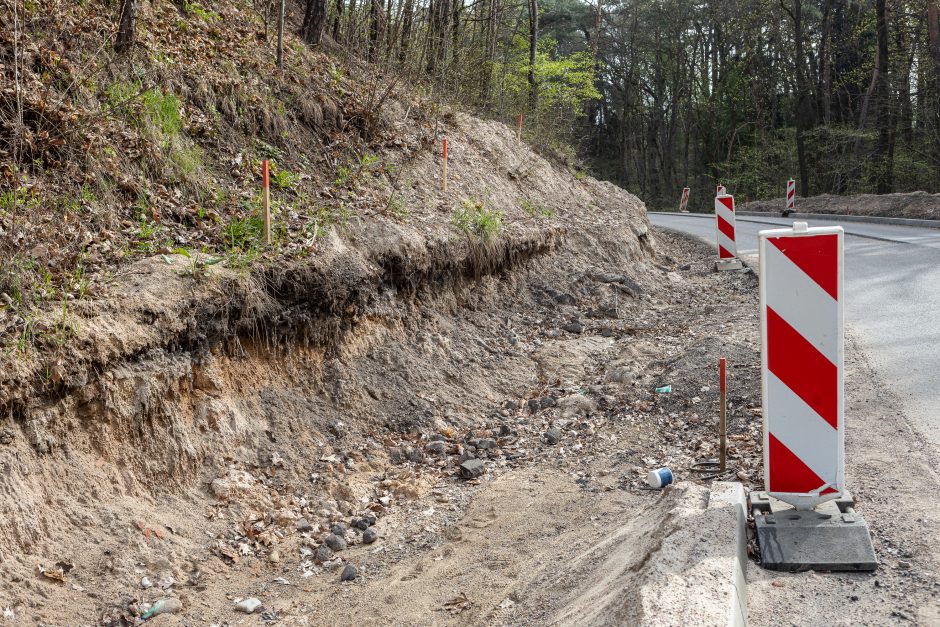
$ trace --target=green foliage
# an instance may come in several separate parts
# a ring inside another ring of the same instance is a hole
[[[469,236],[474,236],[487,243],[501,230],[503,219],[502,212],[487,209],[484,202],[471,199],[465,199],[460,206],[453,211],[452,220],[455,227]]]
[[[256,247],[264,240],[264,219],[255,213],[244,218],[233,218],[225,228],[224,233],[226,240],[230,243],[230,248],[234,250],[247,251]]]
[[[276,163],[271,163],[272,181],[276,187],[284,190],[293,188],[300,182],[300,175],[292,172],[286,169],[278,168]]]
[[[550,218],[554,216],[554,211],[538,203],[535,203],[527,199],[523,199],[520,204],[521,209],[531,218],[540,219]]]
[[[142,92],[141,99],[143,107],[143,114],[148,122],[157,130],[165,136],[174,136],[182,131],[184,127],[183,121],[180,113],[181,103],[178,97],[172,93],[164,93],[158,89],[152,89]]]
[[[388,207],[388,212],[397,219],[405,223],[410,217],[410,210],[408,209],[407,202],[403,195],[399,194],[393,194],[389,200]]]

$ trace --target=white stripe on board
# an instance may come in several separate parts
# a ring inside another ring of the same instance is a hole
[[[767,415],[768,424],[772,425],[771,433],[826,483],[838,488],[838,469],[839,447],[838,432],[772,373],[767,371],[767,386],[768,402],[765,411],[773,413]]]
[[[728,222],[733,225],[735,224],[735,220],[734,213],[716,198],[715,205],[716,210],[716,214],[720,216]]]
[[[736,256],[737,254],[736,247],[736,243],[719,230],[717,230],[717,237],[718,245],[724,247],[727,251]]]
[[[839,317],[837,301],[833,298],[768,240],[765,247],[766,258],[760,261],[766,266],[766,276],[773,276],[773,288],[766,291],[766,305],[772,309],[828,359],[833,365],[838,365]]]

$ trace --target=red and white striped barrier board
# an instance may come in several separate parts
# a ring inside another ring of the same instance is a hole
[[[735,259],[737,255],[735,236],[735,209],[733,196],[725,194],[715,198],[715,205],[717,242],[719,253],[719,259]]]
[[[682,196],[680,201],[680,205],[679,212],[687,212],[687,206],[689,198],[689,194],[690,188],[684,187],[682,192]]]
[[[795,211],[795,180],[789,179],[787,183],[786,198],[786,211],[791,212]]]
[[[762,344],[762,393],[764,428],[764,485],[771,495],[800,509],[810,509],[823,502],[838,497],[844,488],[843,351],[843,231],[841,227],[807,228],[806,223],[796,222],[793,228],[761,231],[759,235],[759,265]]]
[[[725,195],[727,192],[726,187],[719,183],[717,186],[716,192],[716,196],[718,196]]]

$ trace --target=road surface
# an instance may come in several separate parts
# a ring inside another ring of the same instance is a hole
[[[835,218],[808,221],[810,226],[842,225],[845,230],[845,321],[847,330],[854,333],[879,374],[903,400],[905,414],[936,450],[940,449],[940,305],[940,229],[934,229],[840,221]],[[741,216],[736,223],[736,239],[740,255],[746,260],[757,261],[758,231],[792,225],[792,219]],[[665,214],[649,213],[649,219],[655,225],[683,232],[715,244],[714,216],[702,214]]]

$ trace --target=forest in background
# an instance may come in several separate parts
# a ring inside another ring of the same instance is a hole
[[[582,160],[594,173],[632,189],[653,206],[674,206],[680,187],[710,188],[719,180],[744,199],[782,196],[786,178],[797,178],[799,195],[940,191],[940,39],[936,0],[815,0],[597,0],[303,0],[303,31],[308,42],[319,42],[322,31],[346,50],[421,85],[443,99],[468,105],[483,114],[515,124],[519,112],[525,116],[525,138],[541,149]]]

